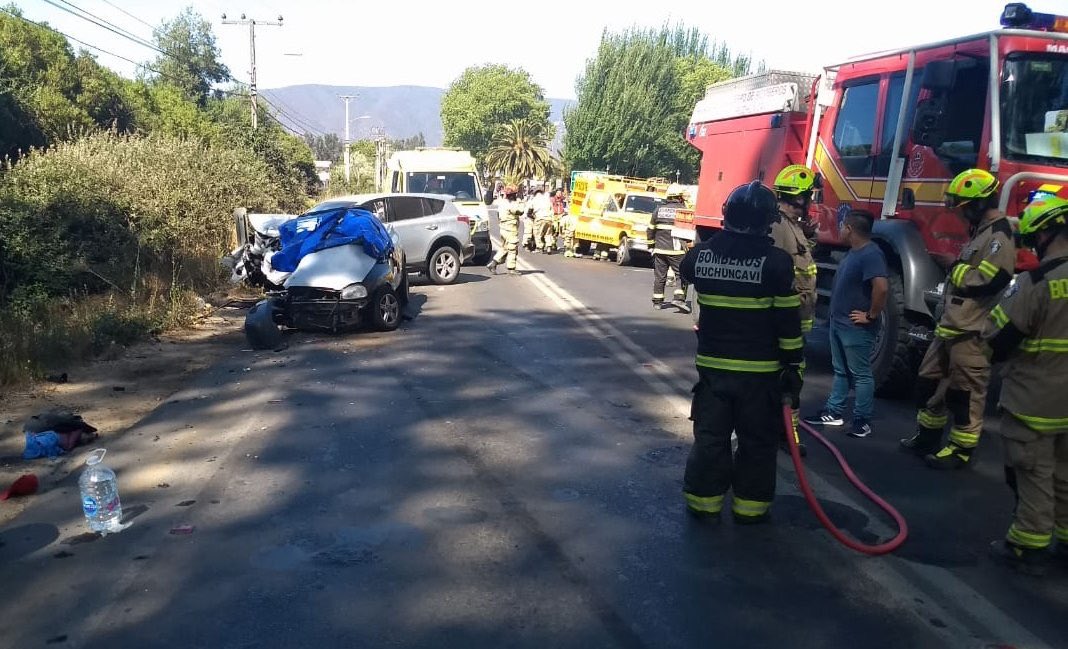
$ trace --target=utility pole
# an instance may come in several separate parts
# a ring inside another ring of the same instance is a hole
[[[386,139],[384,129],[380,127],[374,127],[371,132],[375,142],[375,191],[379,192],[383,191],[382,187],[384,180],[384,175],[383,171],[384,165]]]
[[[255,29],[257,25],[266,26],[282,26],[283,18],[280,14],[277,21],[264,21],[248,18],[242,13],[239,20],[228,20],[225,13],[222,16],[222,24],[231,25],[248,25],[250,41],[250,89],[251,122],[253,130],[258,127],[257,95],[257,69],[256,62]]]
[[[351,142],[350,135],[350,115],[349,111],[350,101],[358,97],[355,95],[340,95],[339,98],[343,100],[345,104],[345,122],[344,145],[344,170],[346,183],[350,183],[350,146]]]

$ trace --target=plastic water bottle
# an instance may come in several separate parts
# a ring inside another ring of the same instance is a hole
[[[83,510],[89,530],[103,534],[120,531],[124,528],[121,523],[122,513],[115,472],[101,463],[107,449],[98,449],[89,454],[85,462],[87,467],[78,479]]]

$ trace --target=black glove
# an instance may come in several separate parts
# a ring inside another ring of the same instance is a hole
[[[802,371],[799,365],[787,365],[782,369],[779,379],[780,389],[782,393],[784,404],[788,397],[792,409],[798,409],[800,405],[800,395],[803,385]]]

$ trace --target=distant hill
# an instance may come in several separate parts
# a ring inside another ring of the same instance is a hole
[[[440,146],[443,141],[443,132],[440,116],[440,106],[444,89],[419,86],[357,87],[318,85],[297,85],[273,89],[263,89],[259,92],[273,105],[275,114],[285,125],[298,132],[334,133],[344,137],[344,103],[338,95],[357,95],[350,103],[351,137],[357,139],[369,137],[373,127],[382,127],[389,138],[396,139],[413,136],[421,132],[425,135],[428,146]],[[550,120],[561,123],[563,111],[573,100],[549,99],[551,109]],[[365,115],[370,117],[365,119],[355,119]]]

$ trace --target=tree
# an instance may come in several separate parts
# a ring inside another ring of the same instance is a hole
[[[390,145],[393,150],[403,151],[426,147],[426,142],[425,135],[421,132],[416,135],[411,137],[393,140],[391,141]]]
[[[211,94],[212,84],[228,81],[232,78],[229,70],[220,60],[220,53],[210,23],[188,6],[175,19],[164,23],[154,31],[153,37],[156,47],[166,53],[159,56],[152,66],[158,73],[153,77],[157,82],[172,84],[179,88],[188,99],[203,107]]]
[[[322,135],[317,135],[310,133],[305,133],[303,137],[305,141],[311,149],[314,155],[316,160],[336,161],[341,158],[343,154],[344,146],[338,135],[334,133],[329,133]]]
[[[552,138],[551,130],[543,121],[532,119],[530,120],[514,120],[499,127],[492,141],[486,157],[487,168],[492,172],[501,172],[508,183],[517,183],[525,179],[549,177],[553,168],[553,160],[549,150],[549,144]]]
[[[124,132],[134,128],[134,111],[126,96],[130,83],[100,65],[93,56],[82,50],[76,57],[63,35],[49,28],[23,19],[17,8],[8,5],[0,15],[0,152],[9,155],[74,137],[102,126]]]
[[[514,120],[534,120],[548,125],[549,107],[542,90],[525,71],[498,64],[468,67],[452,84],[442,99],[441,116],[445,134],[445,145],[467,149],[479,160],[483,160],[498,127]]]
[[[683,133],[695,104],[709,84],[749,72],[750,58],[732,56],[727,46],[709,43],[708,38],[692,27],[665,25],[658,29],[631,29],[615,34],[605,31],[596,55],[588,61],[584,73],[576,82],[578,102],[565,116],[564,151],[570,168],[604,169],[638,176],[673,176],[678,169],[681,179],[694,181],[699,160],[698,153],[684,140]]]

